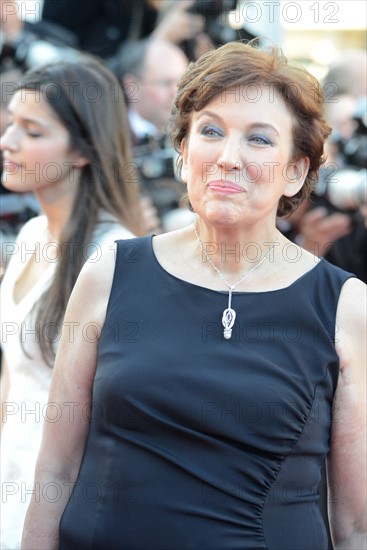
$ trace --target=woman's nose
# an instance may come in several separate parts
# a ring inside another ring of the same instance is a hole
[[[14,151],[18,149],[18,140],[17,133],[13,125],[9,125],[11,126],[8,126],[3,134],[0,139],[0,149],[3,151],[7,150],[11,150]]]
[[[243,161],[241,151],[241,146],[240,141],[236,138],[228,138],[222,143],[222,147],[218,157],[217,164],[223,169],[227,171],[237,170],[241,170],[243,166]]]

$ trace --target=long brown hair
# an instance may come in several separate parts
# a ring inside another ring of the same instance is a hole
[[[113,73],[98,59],[84,55],[74,62],[64,62],[43,66],[26,73],[17,89],[39,91],[70,134],[70,147],[78,152],[89,161],[81,170],[80,180],[72,210],[60,236],[60,252],[55,275],[50,287],[44,293],[32,312],[35,318],[42,358],[51,365],[55,354],[53,338],[44,336],[44,329],[51,326],[60,327],[73,286],[86,259],[85,252],[98,225],[98,218],[102,210],[109,213],[122,225],[136,235],[141,235],[141,223],[137,177],[135,173],[129,139],[130,134],[122,88]],[[73,254],[69,253],[64,249],[73,243]]]
[[[192,113],[201,110],[216,97],[234,87],[253,86],[276,91],[283,99],[293,116],[293,161],[303,157],[310,157],[310,166],[304,185],[294,197],[281,197],[278,207],[278,216],[290,214],[311,192],[318,178],[318,170],[323,161],[324,142],[331,130],[324,120],[323,107],[323,93],[319,82],[303,67],[288,61],[280,49],[274,46],[262,51],[258,47],[258,40],[254,39],[251,43],[231,42],[215,50],[210,51],[201,56],[196,62],[191,63],[181,78],[174,103],[170,124],[173,143],[179,154],[182,140],[188,135]],[[182,168],[182,158],[178,168]]]

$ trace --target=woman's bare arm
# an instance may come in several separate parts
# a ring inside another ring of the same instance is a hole
[[[27,513],[23,532],[22,549],[55,550],[59,547],[59,523],[77,477],[89,428],[88,413],[92,400],[92,390],[97,361],[97,343],[104,320],[113,277],[114,265],[114,251],[107,248],[103,250],[101,260],[97,263],[86,263],[81,272],[69,301],[63,325],[62,336],[57,354],[48,403],[56,403],[59,414],[58,422],[51,423],[45,422],[41,446],[37,462],[35,476],[36,490]],[[56,487],[60,499],[55,502],[44,497],[46,487]]]
[[[340,359],[340,373],[333,406],[333,418],[330,453],[328,460],[328,483],[331,490],[329,501],[330,526],[335,549],[345,550],[349,549],[362,550],[367,548],[366,533],[367,512],[366,505],[367,501],[366,424],[367,415],[366,404],[366,377],[367,367],[366,362],[367,344],[366,339],[367,329],[366,325],[367,297],[366,286],[359,280],[349,279],[343,287],[338,307],[337,320],[336,346]]]

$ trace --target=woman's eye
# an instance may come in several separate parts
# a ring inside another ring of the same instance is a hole
[[[222,131],[218,128],[211,126],[204,126],[201,130],[201,134],[205,136],[213,137],[217,137],[223,135]]]
[[[252,136],[250,137],[250,141],[260,145],[272,145],[272,141],[270,139],[263,136],[261,136],[255,135],[257,136]]]
[[[41,137],[41,134],[39,132],[33,131],[28,131],[27,134],[28,136],[33,138],[37,138]]]

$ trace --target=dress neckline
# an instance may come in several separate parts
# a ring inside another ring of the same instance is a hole
[[[19,300],[15,300],[15,287],[24,274],[36,250],[35,248],[33,252],[28,254],[25,263],[20,260],[21,268],[18,272],[12,288],[11,295],[10,297],[14,307],[20,307],[21,305],[29,303],[30,299],[34,301],[34,297],[39,293],[39,289],[44,289],[44,284],[53,274],[55,267],[55,263],[53,262],[45,269],[41,275],[33,285]],[[47,226],[44,222],[45,216],[37,216],[40,223],[40,233],[37,235],[44,235],[47,229]],[[32,238],[31,241],[35,246],[42,241]],[[26,244],[30,244],[28,240]]]
[[[152,257],[156,267],[168,277],[190,287],[220,295],[228,293],[228,290],[222,290],[220,291],[196,284],[181,278],[171,273],[164,268],[159,261],[155,253],[153,245],[153,240],[154,234],[146,238],[149,239],[149,246]],[[271,294],[279,292],[283,292],[289,290],[300,283],[306,278],[313,275],[316,272],[318,267],[325,262],[324,258],[320,258],[316,265],[301,275],[287,286],[276,289],[256,291],[238,291],[234,290],[232,294],[241,295],[252,295]]]
[[[14,285],[11,294],[11,299],[15,307],[20,307],[23,303],[27,303],[30,299],[32,300],[34,295],[37,294],[38,288],[44,288],[44,283],[49,279],[52,274],[54,270],[54,264],[51,264],[42,274],[31,288],[17,301],[14,294],[16,286],[19,280],[22,276],[30,260],[25,263],[21,272],[14,283]]]

